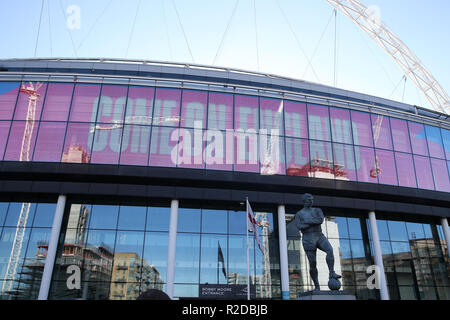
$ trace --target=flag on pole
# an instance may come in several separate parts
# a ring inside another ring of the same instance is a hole
[[[226,274],[225,263],[223,254],[219,241],[218,242],[218,262],[221,262],[222,264],[222,271],[224,275],[225,278],[227,278]]]
[[[259,230],[258,228],[259,224],[256,220],[248,199],[247,200],[247,210],[248,226],[249,232],[252,232],[260,250],[264,255],[264,253],[260,239],[259,234]]]

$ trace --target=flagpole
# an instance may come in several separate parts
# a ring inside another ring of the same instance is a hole
[[[250,273],[249,254],[249,236],[248,238],[249,232],[249,223],[248,225],[249,219],[249,210],[248,205],[249,207],[248,197],[246,197],[246,214],[247,212],[246,221],[246,233],[247,247],[246,251],[247,259],[247,300],[250,300]]]
[[[220,245],[218,240],[218,252],[217,267],[217,284],[219,284],[219,247]]]

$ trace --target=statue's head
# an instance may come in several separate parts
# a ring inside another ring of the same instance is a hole
[[[306,193],[302,196],[302,200],[305,207],[311,207],[313,204],[313,196],[311,195],[312,194]]]

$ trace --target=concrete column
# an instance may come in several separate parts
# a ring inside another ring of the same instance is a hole
[[[169,231],[168,248],[167,269],[166,277],[167,275],[166,284],[166,292],[169,297],[173,299],[174,283],[175,264],[176,252],[176,240],[177,234],[178,212],[178,207],[179,203],[178,200],[171,200],[170,218]]]
[[[48,247],[47,254],[42,277],[41,282],[38,300],[47,300],[55,261],[58,245],[62,222],[64,214],[66,201],[66,195],[59,195],[54,216],[53,221],[51,233]]]
[[[441,219],[441,223],[445,240],[447,247],[447,253],[450,258],[450,232],[448,222],[446,217],[445,217]]]
[[[278,205],[278,217],[279,239],[280,262],[281,282],[281,291],[283,300],[289,300],[290,298],[289,278],[288,263],[287,240],[286,228],[285,211],[285,205]]]
[[[382,253],[376,219],[375,212],[371,211],[369,214],[369,220],[372,239],[374,251],[374,256],[376,265],[378,268],[378,278],[380,289],[381,300],[389,300],[389,292],[388,292],[386,279],[383,262],[382,257]]]

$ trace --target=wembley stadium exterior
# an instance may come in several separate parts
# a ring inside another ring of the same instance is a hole
[[[190,298],[240,298],[247,283],[246,236],[246,198],[250,203],[258,223],[259,237],[251,237],[249,266],[252,299],[295,299],[302,293],[313,289],[303,248],[290,223],[302,204],[302,194],[311,193],[326,217],[321,229],[333,245],[336,272],[343,275],[341,289],[359,299],[424,300],[450,300],[449,230],[447,220],[450,214],[450,120],[448,115],[381,98],[303,81],[266,74],[206,66],[144,61],[101,59],[0,59],[0,299],[136,299],[140,293],[150,288],[162,289],[175,299]],[[318,252],[320,288],[327,290],[328,273],[323,252]]]

